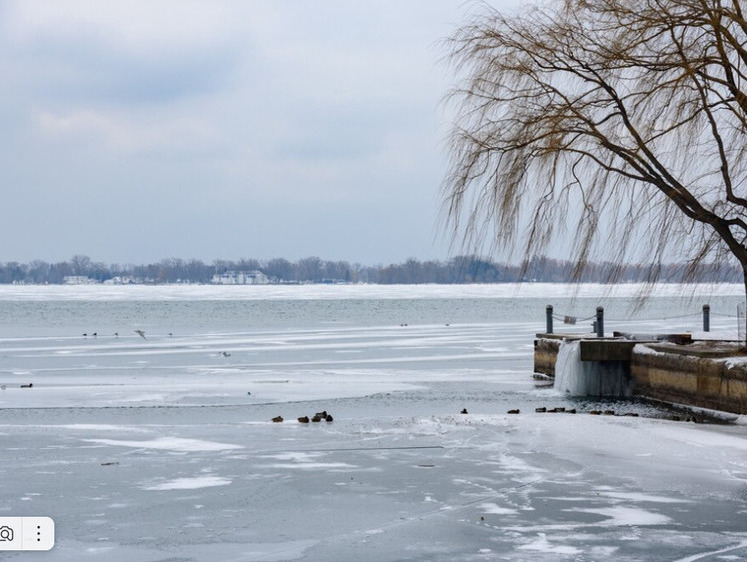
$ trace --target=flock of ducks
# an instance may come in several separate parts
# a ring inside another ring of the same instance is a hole
[[[558,407],[550,408],[544,406],[535,408],[535,413],[557,413],[578,414],[577,410],[573,408]],[[622,414],[618,414],[613,410],[592,410],[587,413],[593,415],[602,415],[634,417],[639,417],[639,413],[630,412]],[[506,414],[516,415],[521,413],[520,409],[509,409]],[[469,414],[466,408],[461,410],[460,414]],[[679,417],[675,416],[672,420],[679,421]],[[697,421],[697,420],[689,418],[685,421]]]
[[[316,423],[323,421],[332,422],[334,418],[326,411],[318,412],[312,417],[303,416],[296,419],[300,424]],[[539,407],[534,409],[536,413],[559,413],[576,414],[577,410],[574,408],[557,407],[551,408],[543,407]],[[617,414],[612,410],[592,410],[587,413],[593,415],[601,415],[635,417],[639,417],[639,413],[630,412],[622,414]],[[275,423],[281,423],[285,421],[283,417],[279,415],[270,420]],[[521,413],[520,409],[512,409],[507,411],[507,414],[515,415]],[[467,408],[461,410],[460,414],[468,414]],[[698,421],[693,418],[689,418],[685,421]],[[679,421],[679,417],[676,416],[672,419]]]
[[[316,423],[323,421],[330,422],[334,420],[333,416],[326,411],[318,412],[312,417],[304,416],[297,418],[298,423],[307,424],[311,422]],[[275,417],[270,421],[277,423],[282,423],[285,419],[279,415]]]
[[[322,421],[331,422],[335,419],[325,409],[324,411],[315,413],[311,418],[304,416],[297,418],[298,423],[304,424],[313,423],[318,423]],[[557,407],[549,408],[543,406],[535,408],[535,413],[558,413],[577,414],[577,410],[574,408]],[[639,417],[639,414],[634,412],[628,412],[620,414],[612,410],[589,410],[588,415],[596,415],[632,417]],[[281,423],[285,421],[281,415],[272,418],[271,421],[275,423]],[[687,422],[700,423],[700,420],[694,416],[683,419]],[[509,409],[506,414],[516,415],[521,413],[520,409]],[[673,421],[684,421],[680,416],[676,415],[668,418]],[[20,388],[33,388],[33,383],[21,384]],[[468,414],[467,408],[460,410],[460,414]],[[6,389],[6,385],[2,384],[0,387],[1,391]]]
[[[590,415],[605,416],[640,417],[639,413],[632,412],[618,413],[613,410],[610,409],[606,410],[591,410],[585,413]],[[574,408],[557,407],[551,408],[543,407],[534,408],[536,413],[557,413],[576,414],[579,412]],[[693,416],[683,418],[678,415],[674,415],[667,418],[671,421],[682,421],[696,423],[701,423],[703,420]],[[520,409],[512,409],[507,411],[507,414],[520,414]],[[460,414],[468,414],[467,408],[461,410]]]

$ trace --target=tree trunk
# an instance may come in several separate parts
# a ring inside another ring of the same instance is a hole
[[[743,263],[743,277],[745,288],[745,300],[741,305],[742,311],[744,315],[744,318],[739,318],[739,308],[738,311],[738,322],[742,322],[741,330],[743,331],[740,338],[739,329],[738,332],[738,337],[740,345],[743,350],[747,350],[747,280],[747,263]]]

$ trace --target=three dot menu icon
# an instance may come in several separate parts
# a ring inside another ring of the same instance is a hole
[[[54,546],[55,536],[55,530],[54,521],[49,517],[0,517],[0,551],[44,551],[49,550]]]

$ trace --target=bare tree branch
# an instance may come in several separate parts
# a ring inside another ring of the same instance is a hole
[[[653,282],[663,260],[675,254],[688,263],[688,271],[726,259],[736,259],[747,273],[747,26],[739,0],[558,0],[528,9],[523,15],[508,17],[486,6],[449,39],[450,61],[462,82],[447,98],[457,107],[456,125],[450,138],[450,171],[445,180],[445,212],[455,237],[474,247],[484,243],[492,247],[520,247],[527,260],[545,253],[560,230],[571,231],[578,279],[594,253],[616,261],[649,259]],[[611,252],[608,239],[617,233]],[[647,240],[645,253],[638,241]],[[605,220],[610,226],[598,232]]]

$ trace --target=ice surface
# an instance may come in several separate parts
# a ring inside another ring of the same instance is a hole
[[[605,492],[600,492],[600,495],[619,500],[632,501],[638,503],[689,503],[691,500],[684,499],[680,499],[664,496],[658,496],[646,494],[625,492],[603,491]]]
[[[501,507],[494,503],[485,503],[477,506],[482,509],[486,514],[501,515],[512,515],[517,513],[516,509]]]
[[[248,300],[307,299],[341,300],[362,299],[376,300],[387,299],[476,298],[494,299],[498,297],[555,299],[571,297],[637,297],[645,289],[644,285],[636,283],[609,285],[589,283],[576,286],[558,283],[507,283],[501,284],[451,285],[428,284],[418,285],[262,285],[250,286],[190,285],[85,285],[77,286],[55,285],[0,285],[0,300],[63,300],[86,301],[96,300],[111,301],[122,300],[137,301]],[[645,292],[657,297],[697,294],[704,297],[721,296],[744,296],[744,284],[692,284],[686,285],[662,283]]]
[[[664,515],[657,513],[644,510],[640,508],[621,506],[616,506],[612,507],[595,509],[572,509],[568,510],[602,515],[605,519],[597,523],[597,525],[606,526],[630,526],[663,525],[668,523],[672,520]]]
[[[133,447],[141,449],[157,449],[183,452],[198,451],[218,451],[244,448],[239,445],[212,442],[208,441],[170,437],[162,437],[151,440],[143,441],[114,440],[112,439],[85,439],[89,442],[115,446]]]
[[[140,288],[14,288],[0,293],[0,303],[21,303],[14,316],[0,314],[0,376],[0,438],[2,442],[0,515],[48,515],[56,519],[58,543],[51,552],[18,555],[19,562],[105,561],[110,562],[329,560],[440,560],[601,561],[743,559],[747,558],[747,424],[688,424],[673,421],[667,408],[646,403],[572,398],[534,385],[531,375],[533,334],[543,327],[544,301],[568,289],[560,286],[417,288],[315,287],[266,288],[166,287]],[[84,337],[115,302],[119,298],[118,322],[152,313],[147,341],[134,335]],[[56,299],[54,325],[28,320],[47,299]],[[240,311],[248,299],[275,299],[235,317],[215,303],[226,300]],[[640,413],[640,417],[590,416],[588,410],[605,409]],[[302,424],[295,420],[326,409],[334,421]],[[576,408],[579,414],[535,413],[537,406]],[[665,322],[645,319],[641,331],[661,330]],[[313,300],[296,311],[282,299]],[[325,323],[337,317],[375,319],[371,321]],[[651,305],[659,310],[672,308],[667,296]],[[453,322],[454,315],[474,316],[480,322]],[[271,324],[293,309],[292,321]],[[181,331],[168,335],[169,326],[181,321]],[[12,332],[11,317],[25,328]]]
[[[522,550],[537,551],[548,554],[567,555],[571,556],[581,554],[583,550],[571,546],[557,545],[551,544],[545,533],[539,533],[537,539],[530,543],[519,546],[517,550]]]
[[[715,557],[716,560],[744,560],[745,558],[743,554],[727,554],[733,552],[740,552],[747,548],[747,540],[743,540],[731,546],[711,552],[704,553],[679,559],[674,562],[695,562],[698,560],[706,560]]]
[[[230,479],[212,476],[199,476],[190,478],[180,478],[170,481],[142,487],[145,490],[157,491],[178,490],[189,490],[209,487],[229,485],[232,481]]]

